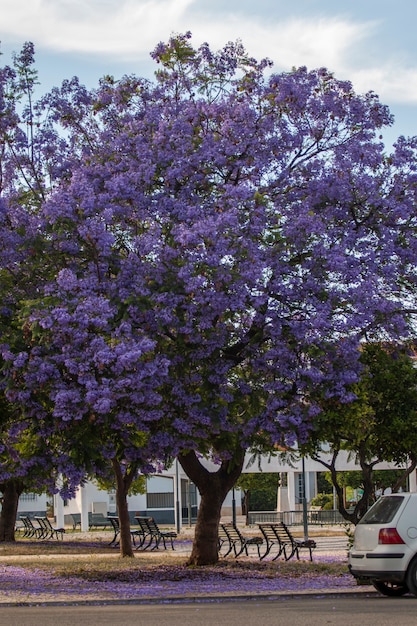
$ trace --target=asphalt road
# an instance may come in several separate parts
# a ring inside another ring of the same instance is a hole
[[[111,625],[124,626],[138,625],[179,626],[216,626],[226,624],[230,626],[239,626],[258,623],[264,626],[322,626],[350,624],[348,626],[417,626],[417,598],[412,597],[392,598],[362,594],[347,594],[343,595],[324,597],[309,595],[295,597],[283,596],[275,600],[193,603],[138,605],[131,604],[98,606],[63,605],[57,606],[30,606],[2,607],[0,611],[0,625],[11,626],[57,626]]]

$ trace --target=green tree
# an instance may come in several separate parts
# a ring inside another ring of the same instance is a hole
[[[373,484],[372,491],[370,496],[369,503],[373,503],[377,498],[380,493],[387,489],[391,489],[395,493],[400,488],[406,489],[408,472],[400,469],[396,470],[382,470],[374,469],[372,473],[372,480]],[[364,484],[363,473],[358,470],[338,472],[338,480],[339,484],[343,489],[364,490]],[[330,472],[326,472],[326,477],[329,487],[333,487],[332,476]]]
[[[277,493],[279,485],[279,473],[269,473],[259,472],[257,473],[242,473],[235,485],[242,490],[243,496],[242,507],[242,511],[248,521],[248,515],[250,511],[263,511],[276,510],[277,506]]]
[[[325,510],[333,509],[333,498],[332,494],[320,492],[316,496],[311,499],[311,506],[319,507]]]
[[[374,499],[375,483],[375,467],[384,460],[406,468],[399,473],[391,486],[394,491],[400,488],[417,465],[417,370],[414,364],[413,352],[409,346],[384,345],[377,343],[368,343],[363,347],[360,361],[363,368],[360,381],[350,387],[355,399],[348,403],[322,400],[323,412],[316,418],[314,436],[305,448],[312,457],[328,469],[338,497],[338,509],[345,519],[356,524]],[[346,509],[342,492],[347,480],[351,486],[363,487],[363,494],[351,512]],[[352,455],[361,468],[359,473],[337,471],[337,458],[342,449]],[[324,453],[321,444],[325,440],[330,446],[330,453]]]
[[[332,482],[328,480],[328,473],[326,472],[318,472],[317,475],[317,489],[318,493],[332,494],[333,492],[333,486]]]

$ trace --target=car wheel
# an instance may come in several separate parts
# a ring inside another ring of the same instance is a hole
[[[401,596],[406,594],[409,590],[407,584],[399,584],[381,581],[373,580],[372,583],[376,590],[377,590],[384,595],[389,596]]]
[[[409,590],[413,595],[417,596],[417,558],[414,559],[410,564],[407,572],[406,581]]]

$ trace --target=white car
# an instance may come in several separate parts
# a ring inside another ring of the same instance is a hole
[[[417,597],[417,493],[400,493],[383,496],[371,507],[356,526],[354,534],[354,543],[350,550],[348,559],[350,572],[358,581],[369,582],[379,591],[385,595],[394,596],[400,596],[409,592]]]

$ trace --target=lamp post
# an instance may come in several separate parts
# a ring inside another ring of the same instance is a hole
[[[308,522],[307,510],[306,487],[306,482],[305,461],[304,456],[302,456],[302,502],[303,518],[304,540],[307,541],[308,539]]]
[[[235,527],[236,525],[236,506],[235,493],[235,489],[233,486],[232,493],[232,522]]]
[[[179,469],[178,458],[175,461],[175,514],[176,530],[179,534],[181,530],[180,504],[179,483]]]
[[[188,478],[188,494],[187,492],[188,498],[188,524],[191,529],[192,526],[192,514],[191,495],[191,482]]]

